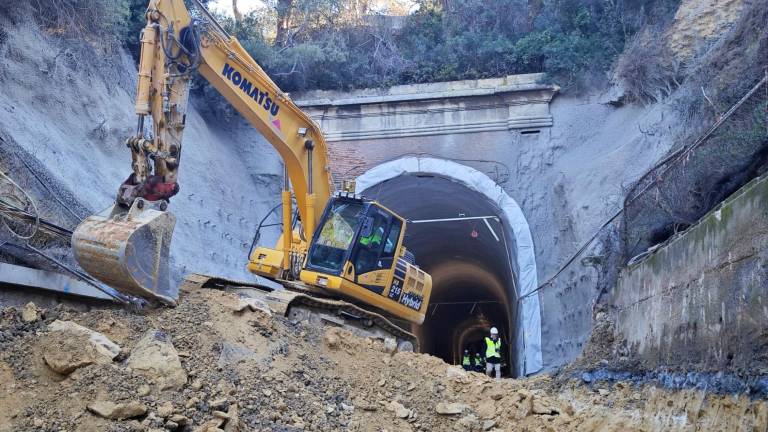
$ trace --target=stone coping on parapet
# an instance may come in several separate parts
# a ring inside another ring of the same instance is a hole
[[[553,92],[559,91],[559,86],[545,83],[546,73],[532,73],[530,74],[510,75],[506,77],[421,84],[401,85],[385,88],[374,88],[355,90],[349,92],[330,90],[315,90],[292,94],[292,98],[299,107],[311,107],[357,105],[419,101],[479,96],[489,96],[515,92],[547,90]]]
[[[684,230],[677,232],[662,242],[651,246],[645,251],[631,258],[625,267],[622,271],[622,276],[629,273],[639,268],[675,242],[680,241],[693,233],[713,218],[719,221],[722,219],[723,210],[727,209],[743,196],[754,192],[754,189],[760,187],[765,188],[765,185],[768,180],[768,173],[764,173],[748,182],[718,204],[691,225]]]

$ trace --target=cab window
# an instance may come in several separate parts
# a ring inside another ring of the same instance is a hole
[[[382,254],[382,258],[389,258],[394,257],[395,250],[399,239],[402,225],[400,220],[394,218],[391,225],[384,245],[384,249]]]
[[[308,258],[308,265],[337,271],[342,268],[344,257],[352,242],[362,217],[363,206],[359,203],[336,202],[331,207],[319,230],[319,234]]]
[[[358,241],[356,247],[357,251],[353,262],[356,274],[361,274],[378,269],[378,260],[385,242],[385,238],[389,224],[389,216],[376,209],[363,223]]]

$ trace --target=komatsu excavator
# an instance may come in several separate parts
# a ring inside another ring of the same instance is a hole
[[[256,283],[251,284],[202,275],[188,275],[186,282],[204,286],[229,286],[247,291],[243,294],[265,302],[289,317],[318,320],[393,341],[401,349],[414,349],[416,338],[389,318],[416,325],[423,323],[431,292],[431,277],[416,266],[403,244],[407,221],[378,203],[359,196],[348,190],[332,194],[333,185],[328,165],[327,146],[318,126],[283,93],[233,36],[229,35],[197,0],[187,9],[183,0],[150,0],[142,35],[135,110],[138,116],[137,133],[125,141],[132,154],[132,173],[119,187],[114,207],[103,214],[89,217],[76,228],[72,241],[76,260],[89,274],[125,294],[172,305],[177,301],[179,288],[170,284],[169,248],[176,217],[168,211],[169,199],[180,190],[177,181],[192,73],[199,72],[226,100],[272,144],[284,161],[286,175],[282,197],[282,234],[275,249],[258,247],[249,254],[248,270],[282,284],[286,289],[270,289]],[[299,221],[293,223],[292,200],[296,200]],[[151,116],[152,135],[145,134],[144,122]],[[324,203],[325,210],[318,215],[315,203]]]

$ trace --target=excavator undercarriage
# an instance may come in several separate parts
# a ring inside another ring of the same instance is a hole
[[[332,298],[317,287],[294,281],[274,280],[285,289],[277,289],[255,283],[235,280],[201,274],[193,273],[187,276],[181,286],[181,291],[189,291],[199,289],[219,289],[236,293],[243,297],[256,300],[267,305],[272,312],[281,314],[293,322],[314,325],[341,327],[359,336],[382,341],[389,350],[418,352],[418,342],[416,336],[396,325],[386,317],[369,309],[364,309],[348,302]]]

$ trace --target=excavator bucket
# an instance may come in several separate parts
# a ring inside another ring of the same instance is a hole
[[[138,198],[126,212],[126,210],[116,205],[110,211],[89,217],[76,228],[72,237],[72,245],[76,259],[82,268],[92,276],[123,293],[174,306],[178,295],[178,287],[170,285],[169,262],[169,252],[171,239],[175,223],[175,216],[171,213],[160,209],[159,204]]]

